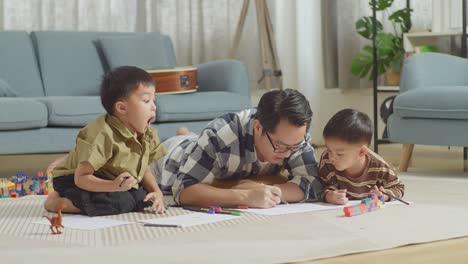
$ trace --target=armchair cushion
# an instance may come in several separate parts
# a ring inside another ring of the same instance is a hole
[[[446,87],[451,86],[464,86],[468,85],[468,60],[464,58],[458,57],[451,55],[439,53],[422,53],[411,56],[406,59],[403,67],[400,88],[400,92],[405,92],[409,90],[429,87],[434,86]]]
[[[428,87],[409,90],[397,96],[393,105],[394,113],[401,117],[408,118],[424,118],[447,119],[468,119],[468,91],[468,86],[435,86],[433,87]]]

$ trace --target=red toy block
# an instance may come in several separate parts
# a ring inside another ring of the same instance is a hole
[[[368,207],[364,204],[359,204],[359,206],[361,213],[367,213],[368,211]]]
[[[344,212],[346,217],[351,217],[353,215],[354,207],[352,206],[345,206],[343,209]]]

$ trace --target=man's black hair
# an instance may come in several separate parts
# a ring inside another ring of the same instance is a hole
[[[260,100],[257,109],[256,117],[266,132],[274,133],[277,126],[282,119],[286,119],[291,124],[300,127],[305,126],[309,128],[313,114],[308,101],[303,94],[296,90],[290,89],[286,89],[282,90],[275,90],[265,93]]]

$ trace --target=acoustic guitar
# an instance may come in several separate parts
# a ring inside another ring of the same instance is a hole
[[[197,69],[194,67],[179,67],[170,69],[146,70],[152,77],[156,84],[156,94],[163,94],[186,93],[193,92],[197,91],[198,87],[197,76]]]

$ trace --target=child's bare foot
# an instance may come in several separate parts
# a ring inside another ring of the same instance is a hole
[[[185,135],[189,133],[190,132],[188,128],[186,127],[179,127],[176,131],[176,135]]]
[[[73,204],[69,199],[60,197],[60,195],[55,191],[49,193],[47,198],[44,204],[44,207],[47,211],[57,213],[59,205],[63,205],[64,207],[63,212],[66,213],[80,213],[80,209],[76,208]]]
[[[62,156],[58,158],[57,158],[49,164],[47,169],[46,172],[52,172],[55,167],[61,162],[65,159],[66,155]]]

